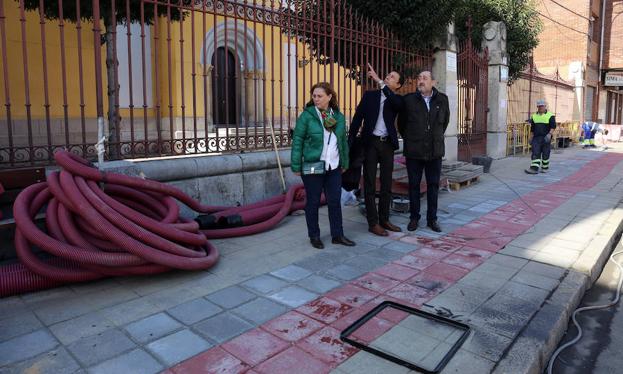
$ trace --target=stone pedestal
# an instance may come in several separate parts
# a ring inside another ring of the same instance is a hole
[[[488,106],[489,110],[487,114],[487,154],[494,159],[498,159],[506,156],[507,140],[507,118],[508,102],[507,93],[508,71],[508,60],[506,48],[506,25],[502,22],[498,22],[490,21],[484,25],[484,37],[482,43],[482,47],[488,49],[489,58],[488,77]]]
[[[433,76],[436,80],[436,88],[447,95],[449,100],[450,114],[450,119],[448,127],[445,134],[445,159],[449,161],[457,160],[458,156],[458,137],[457,139],[458,128],[457,115],[458,111],[457,62],[457,48],[456,37],[454,33],[454,27],[451,23],[448,28],[446,38],[438,44],[438,49],[434,55],[434,61],[432,69]]]

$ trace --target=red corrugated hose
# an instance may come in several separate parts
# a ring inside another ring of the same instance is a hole
[[[88,281],[110,276],[141,275],[160,273],[173,269],[202,270],[215,266],[219,255],[217,250],[207,239],[235,237],[254,234],[273,228],[291,211],[303,209],[305,202],[303,185],[292,186],[286,193],[257,203],[235,207],[210,206],[199,203],[175,187],[155,181],[98,170],[89,162],[67,151],[57,151],[54,158],[62,170],[51,173],[46,181],[29,186],[18,195],[13,206],[16,227],[15,246],[20,262],[0,267],[0,297],[49,288],[68,283]],[[179,201],[197,212],[205,213],[193,221],[179,216]],[[44,206],[46,215],[45,231],[35,224],[34,217]],[[43,256],[33,253],[33,245],[44,252]]]

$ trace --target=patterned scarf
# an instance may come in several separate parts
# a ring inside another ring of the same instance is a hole
[[[326,130],[332,133],[335,129],[337,124],[337,120],[334,118],[334,114],[332,109],[328,111],[329,110],[325,110],[319,109],[319,110],[321,114],[323,125]]]

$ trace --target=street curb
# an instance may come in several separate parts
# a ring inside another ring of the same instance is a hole
[[[570,270],[568,270],[560,284],[544,302],[541,308],[534,316],[510,346],[504,356],[496,365],[492,373],[497,374],[542,374],[548,363],[549,358],[556,348],[566,332],[571,315],[579,305],[585,293],[592,285],[599,276],[612,251],[623,232],[623,204],[617,204],[613,211]],[[588,263],[590,266],[581,266]]]

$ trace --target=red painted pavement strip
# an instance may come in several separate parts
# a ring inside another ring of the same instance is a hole
[[[426,247],[423,247],[419,249],[418,248],[417,253],[419,257],[428,258],[438,260],[440,260],[450,255],[450,253],[438,249]]]
[[[472,270],[478,266],[486,260],[481,257],[475,257],[465,256],[458,254],[453,254],[442,260],[443,264],[444,263],[460,267],[468,270]]]
[[[335,367],[348,358],[358,352],[358,349],[345,343],[340,340],[340,331],[332,327],[327,327],[295,344],[300,348],[303,349],[317,358]]]
[[[295,311],[291,311],[262,325],[261,328],[271,333],[284,340],[292,342],[297,341],[308,336],[324,327],[324,324]]]
[[[467,274],[469,270],[458,267],[440,262],[433,265],[426,269],[426,272],[430,274],[434,274],[453,282],[457,281]]]
[[[274,356],[256,367],[255,366],[256,373],[267,374],[285,373],[290,374],[319,374],[330,373],[333,367],[312,356],[312,355],[296,347],[291,347],[291,348]]]
[[[356,308],[364,304],[378,296],[379,293],[365,289],[352,284],[347,284],[328,293],[324,296],[329,298]]]
[[[400,282],[396,280],[386,277],[376,273],[369,273],[352,282],[359,286],[373,291],[381,293],[386,291],[398,285]]]
[[[423,270],[437,262],[436,260],[428,258],[421,257],[414,255],[406,255],[400,259],[393,262],[393,263],[404,266],[412,268],[418,270]]]
[[[329,324],[335,321],[348,313],[350,313],[353,307],[325,297],[321,297],[315,300],[296,309],[296,310],[321,322]]]
[[[180,374],[209,373],[212,374],[233,374],[243,372],[247,370],[251,367],[243,363],[234,356],[225,351],[219,347],[216,347],[200,354],[170,369],[171,373]]]
[[[342,299],[345,304],[324,296],[275,319],[230,341],[196,356],[166,371],[170,373],[208,372],[213,373],[244,372],[251,364],[256,366],[246,374],[289,373],[326,373],[358,351],[339,340],[339,332],[382,302],[389,300],[417,307],[434,297],[468,273],[474,261],[485,261],[488,253],[492,255],[547,214],[576,194],[592,187],[607,175],[613,167],[623,159],[623,155],[609,154],[586,164],[580,171],[564,180],[537,190],[523,197],[538,204],[537,214],[533,212],[520,200],[509,203],[480,218],[478,222],[461,227],[441,239],[434,239],[422,237],[394,235],[395,240],[425,246],[406,256],[405,262],[420,267],[432,260],[431,264],[421,271],[394,263],[386,265],[342,287],[341,291],[332,291],[335,297]],[[408,314],[399,310],[388,308],[377,315],[369,330],[358,331],[357,336],[364,339],[373,337],[385,328],[406,318]],[[368,296],[377,292],[386,292],[362,304],[349,297],[347,290]],[[490,239],[482,239],[492,232],[508,234]],[[308,321],[308,326],[301,325],[300,321]],[[291,331],[285,326],[294,326]],[[513,230],[515,224],[521,227]]]
[[[384,266],[376,270],[373,272],[396,280],[403,281],[408,279],[416,275],[419,271],[411,268],[393,263]]]
[[[437,294],[426,289],[415,286],[409,284],[403,283],[389,291],[385,294],[396,299],[400,300],[400,304],[406,302],[416,306],[420,307],[436,295]]]
[[[256,328],[245,333],[221,345],[221,347],[245,363],[254,366],[273,356],[289,347],[289,343],[273,335],[258,328]]]
[[[409,279],[405,283],[425,289],[431,292],[441,293],[444,290],[451,286],[454,282],[451,281],[437,274],[424,271]]]
[[[464,256],[471,257],[479,257],[485,259],[490,257],[493,256],[494,252],[467,246],[463,246],[460,250],[454,253]]]
[[[396,324],[378,317],[373,317],[362,326],[358,329],[352,334],[352,338],[356,341],[368,344],[372,342],[379,337],[396,325]]]

